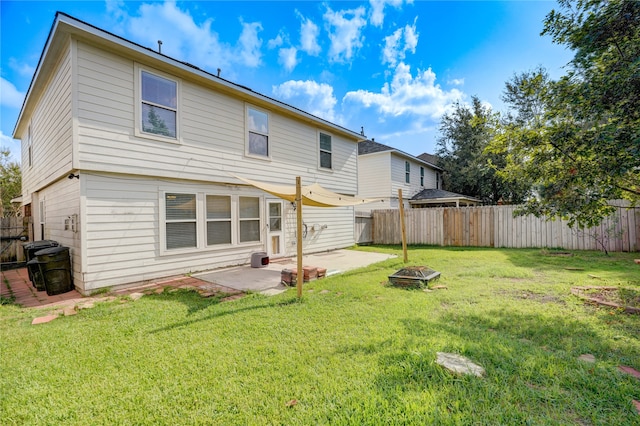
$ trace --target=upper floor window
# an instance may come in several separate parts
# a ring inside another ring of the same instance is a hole
[[[248,154],[268,157],[270,153],[269,140],[269,115],[265,112],[256,109],[248,106],[247,111],[248,144],[247,149]]]
[[[332,168],[332,140],[331,136],[320,132],[319,140],[320,167],[330,169]]]
[[[173,138],[177,138],[177,117],[178,107],[177,96],[178,88],[177,82],[145,71],[141,71],[141,128],[142,132]]]
[[[440,181],[441,177],[440,173],[436,173],[436,189],[440,189]]]
[[[410,163],[407,161],[405,161],[405,181],[406,183],[410,183]]]
[[[27,152],[28,166],[32,167],[32,156],[33,158],[32,151],[32,142],[31,125],[28,126],[27,135]]]
[[[420,186],[424,186],[424,167],[420,167]]]

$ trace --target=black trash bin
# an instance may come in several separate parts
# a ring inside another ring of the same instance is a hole
[[[44,281],[45,288],[48,295],[55,295],[71,291],[73,288],[71,273],[71,266],[69,248],[67,247],[58,246],[38,251],[36,254]]]
[[[25,255],[27,262],[36,259],[36,252],[45,249],[59,246],[58,242],[51,240],[41,240],[24,243],[22,244]],[[32,268],[28,268],[28,272],[29,278],[33,285],[35,287],[39,290],[44,290],[44,287],[41,289],[37,286],[33,271],[40,269],[36,266]]]
[[[31,280],[33,286],[39,291],[45,291],[45,287],[44,280],[43,276],[40,270],[40,262],[35,258],[27,262],[28,273]]]

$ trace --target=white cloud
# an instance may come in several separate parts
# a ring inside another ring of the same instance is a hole
[[[167,55],[188,62],[208,70],[224,69],[228,77],[234,75],[234,67],[243,66],[256,67],[261,65],[261,51],[262,41],[257,34],[263,29],[260,23],[240,23],[242,30],[240,37],[236,43],[230,44],[221,41],[218,33],[213,30],[214,19],[210,19],[197,23],[188,11],[180,9],[175,1],[166,1],[162,3],[141,4],[134,16],[126,9],[129,3],[117,0],[107,2],[107,12],[117,21],[114,25],[115,31],[119,31],[121,35],[138,43],[156,50],[158,45],[158,40],[162,40],[162,52]]]
[[[371,24],[377,27],[381,27],[383,24],[385,15],[384,14],[384,9],[386,5],[390,5],[396,8],[400,7],[404,0],[370,0],[371,9],[370,18]],[[410,0],[406,3],[412,3],[412,1]]]
[[[244,64],[250,67],[256,67],[261,65],[261,53],[260,48],[262,44],[262,40],[258,37],[258,33],[263,30],[260,23],[243,23],[242,24],[243,29],[239,39],[240,49],[240,55],[242,58]]]
[[[459,86],[460,86],[464,85],[465,79],[463,78],[459,78],[461,79],[451,79],[446,82],[450,85]]]
[[[397,29],[392,35],[385,37],[385,45],[382,52],[383,58],[383,64],[387,63],[391,66],[396,66],[398,62],[405,59],[407,51],[414,53],[417,46],[419,34],[416,31],[416,24],[415,20],[413,25],[407,25],[403,28]]]
[[[20,109],[25,97],[25,93],[19,91],[12,82],[8,81],[4,77],[0,77],[0,105],[6,107]]]
[[[278,60],[280,64],[284,66],[287,71],[292,71],[299,62],[297,59],[297,49],[294,47],[290,47],[288,48],[281,48],[279,51],[279,58]]]
[[[301,15],[302,20],[300,34],[300,49],[308,54],[312,56],[316,56],[321,52],[321,48],[317,41],[319,33],[319,29],[317,25],[308,18],[303,18]]]
[[[364,17],[365,10],[362,6],[358,8],[350,10],[344,10],[336,12],[328,8],[327,12],[323,15],[331,44],[329,51],[329,59],[335,62],[345,62],[350,61],[358,49],[362,47],[364,38],[361,32],[366,25],[366,21]]]
[[[9,67],[15,71],[20,75],[24,77],[32,77],[35,71],[35,67],[25,63],[21,63],[14,58],[9,58]]]
[[[349,92],[344,96],[343,101],[362,105],[367,108],[372,107],[385,116],[394,117],[412,115],[437,120],[446,112],[454,102],[464,98],[464,93],[456,89],[445,91],[435,83],[436,75],[430,68],[424,71],[418,71],[417,75],[413,77],[409,66],[401,62],[397,67],[391,83],[385,83],[379,93],[362,90]]]
[[[290,80],[272,88],[274,94],[286,102],[319,117],[329,121],[335,121],[336,117],[334,109],[337,101],[333,93],[333,87],[324,83],[318,83],[314,81],[296,81]]]
[[[267,47],[268,49],[272,49],[276,48],[280,46],[284,43],[284,39],[282,34],[278,34],[275,38],[268,41],[267,43]]]

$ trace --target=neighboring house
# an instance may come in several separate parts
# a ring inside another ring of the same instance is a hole
[[[370,203],[357,208],[359,210],[368,211],[378,209],[398,208],[398,189],[402,189],[403,202],[406,208],[410,207],[409,200],[426,188],[440,188],[442,169],[431,163],[389,146],[370,140],[358,143],[358,194],[363,197],[384,199],[380,202]]]
[[[482,200],[460,194],[455,193],[440,189],[431,188],[425,189],[416,194],[409,200],[409,204],[414,208],[443,207],[463,207],[476,206],[480,204]]]
[[[357,194],[357,143],[363,136],[165,55],[139,45],[59,12],[55,19],[12,136],[22,141],[23,206],[33,214],[35,239],[51,239],[71,248],[74,285],[84,294],[108,286],[115,287],[224,266],[249,263],[253,252],[265,251],[272,257],[296,254],[295,213],[292,204],[239,181],[235,176],[283,185],[295,185],[295,176],[301,176],[303,184],[317,183],[330,190],[347,195]],[[354,207],[318,208],[304,206],[304,222],[310,225],[302,243],[305,253],[348,247],[354,243]]]

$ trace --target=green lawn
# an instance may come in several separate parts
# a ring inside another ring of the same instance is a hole
[[[525,424],[632,425],[640,422],[631,400],[640,400],[640,380],[617,370],[620,364],[640,370],[640,316],[587,305],[569,292],[573,285],[618,285],[640,289],[640,267],[632,262],[639,254],[613,254],[608,257],[598,252],[575,252],[571,258],[540,250],[409,248],[411,265],[427,265],[443,273],[437,284],[448,288],[429,292],[399,289],[385,285],[388,276],[403,266],[399,247],[366,247],[359,250],[394,252],[400,257],[358,271],[305,284],[302,301],[297,301],[295,289],[274,297],[252,295],[226,304],[186,291],[146,296],[135,302],[128,300],[103,303],[47,324],[29,325],[42,311],[0,305],[0,425],[242,424],[327,425],[453,424],[510,425]],[[486,368],[485,378],[453,376],[435,363],[437,351],[460,353]],[[592,364],[576,359],[582,354],[593,354],[597,361]]]

